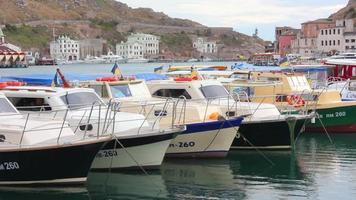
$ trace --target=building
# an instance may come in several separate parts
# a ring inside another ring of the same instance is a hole
[[[214,41],[208,41],[207,39],[199,37],[193,43],[193,48],[194,48],[199,52],[205,54],[216,54],[218,52],[218,48],[216,42]]]
[[[122,43],[116,45],[116,51],[117,55],[121,56],[124,58],[132,59],[151,58],[159,54],[160,50],[159,49],[160,38],[157,36],[149,34],[137,33],[132,33],[128,38],[126,42],[120,42]]]
[[[68,36],[59,36],[56,40],[51,42],[50,45],[50,53],[51,57],[57,60],[73,61],[78,60],[79,60],[80,56],[80,46],[78,41],[70,39]]]
[[[21,51],[21,48],[14,45],[6,42],[5,39],[5,35],[0,27],[0,68],[24,67],[27,65],[25,55],[25,53]]]
[[[356,50],[356,35],[354,25],[354,20],[352,19],[343,19],[339,20],[336,20],[336,21],[332,27],[326,28],[320,30],[318,36],[318,50],[323,54],[333,54],[337,52],[341,52],[354,51]]]
[[[285,26],[283,27],[276,27],[275,31],[276,43],[275,48],[275,52],[281,55],[285,55],[291,53],[292,51],[292,41],[296,39],[297,35],[300,30],[298,29],[293,28]]]
[[[317,19],[319,20],[309,21],[301,24],[301,29],[297,34],[296,38],[292,41],[292,53],[302,55],[300,56],[315,57],[317,53],[318,54],[319,54],[318,47],[317,43],[319,30],[326,28],[332,27],[334,26],[334,22],[332,20],[328,19]]]
[[[104,54],[104,48],[107,42],[103,39],[85,39],[83,40],[79,40],[79,45],[80,59],[84,59],[88,57],[99,57]]]

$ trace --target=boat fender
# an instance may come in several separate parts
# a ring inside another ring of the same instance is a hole
[[[219,120],[220,114],[218,112],[214,112],[209,115],[209,120]]]

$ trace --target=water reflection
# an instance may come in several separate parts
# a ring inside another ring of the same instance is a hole
[[[92,200],[117,199],[164,199],[168,197],[167,190],[161,175],[158,170],[157,172],[149,172],[149,176],[139,172],[116,173],[98,172],[91,172],[88,177],[88,189]]]
[[[159,171],[151,172],[147,176],[140,173],[96,173],[92,172],[89,174],[87,187],[41,188],[0,188],[0,200],[19,199],[54,200],[59,199],[82,200],[137,199],[354,199],[356,192],[356,135],[333,135],[333,145],[325,135],[310,135],[302,136],[296,146],[296,151],[280,151],[262,152],[275,164],[271,165],[258,151],[232,151],[226,159],[210,159],[204,160],[184,159],[166,160]]]
[[[308,196],[308,182],[304,173],[300,169],[299,163],[296,158],[296,154],[292,151],[267,151],[263,152],[249,151],[232,151],[229,155],[230,164],[231,164],[234,176],[234,184],[238,186],[244,193],[247,199],[267,199],[290,198],[304,198]],[[270,161],[263,157],[266,156]]]
[[[181,199],[208,198],[229,198],[243,195],[234,184],[234,179],[229,160],[225,159],[201,160],[195,160],[187,159],[189,160],[178,159],[176,160],[169,160],[164,163],[161,168],[161,172],[167,188],[172,198]]]
[[[309,192],[309,196],[314,199],[352,199],[356,194],[356,169],[356,135],[351,134],[347,135],[337,134],[339,135],[332,135],[333,144],[332,142],[331,144],[326,135],[309,134],[311,135],[304,135],[298,143],[298,160],[302,169],[307,175],[313,184],[311,186],[313,192]]]
[[[0,187],[0,200],[62,200],[66,199],[75,200],[90,200],[89,194],[85,186],[71,187],[47,187],[39,186],[37,187]]]

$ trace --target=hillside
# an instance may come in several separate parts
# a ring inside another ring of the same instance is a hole
[[[356,0],[349,0],[348,4],[343,8],[337,12],[331,15],[330,18],[335,19],[333,20],[347,18],[349,19],[352,18],[356,18]]]
[[[20,46],[26,50],[38,50],[45,54],[48,53],[48,46],[53,37],[53,32],[55,35],[66,34],[76,39],[91,38],[105,38],[108,42],[109,48],[114,49],[115,44],[121,41],[125,40],[126,36],[132,32],[140,32],[149,33],[161,36],[162,40],[161,48],[164,53],[176,57],[190,57],[196,54],[192,47],[192,40],[199,36],[206,37],[211,40],[215,40],[223,47],[219,57],[228,58],[232,58],[239,54],[247,56],[255,52],[264,51],[263,40],[235,32],[230,28],[215,28],[207,27],[191,20],[172,18],[161,12],[156,12],[149,8],[131,8],[125,4],[112,0],[13,0],[11,1],[0,1],[1,12],[0,13],[0,23],[6,25],[3,29],[8,41]]]

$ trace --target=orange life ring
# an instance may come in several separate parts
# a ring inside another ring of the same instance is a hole
[[[22,86],[25,84],[23,82],[15,81],[9,81],[5,83],[8,85],[6,86]]]
[[[173,81],[180,81],[185,82],[183,81],[188,82],[193,80],[193,78],[189,77],[178,77],[173,79],[175,80]]]
[[[290,95],[292,96],[287,96],[287,98],[286,99],[289,105],[292,105],[296,107],[300,107],[305,105],[305,101],[301,96],[295,95]]]
[[[96,78],[96,81],[110,82],[117,81],[120,79],[117,77],[113,76],[111,77],[106,77]]]
[[[8,86],[7,83],[8,82],[0,82],[0,89],[6,88]]]

